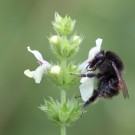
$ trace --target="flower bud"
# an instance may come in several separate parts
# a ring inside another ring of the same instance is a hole
[[[56,35],[52,36],[49,38],[50,45],[51,44],[52,45],[56,45],[60,43],[60,37]]]
[[[53,74],[59,74],[61,69],[60,66],[56,65],[52,67],[50,72]]]
[[[74,36],[73,41],[75,41],[81,38],[78,36]]]
[[[83,39],[79,36],[75,35],[72,40],[73,40],[73,42],[79,45],[82,41]]]

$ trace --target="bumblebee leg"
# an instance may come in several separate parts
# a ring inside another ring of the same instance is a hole
[[[93,66],[90,68],[91,69],[87,71],[95,71],[97,68],[98,67],[104,62],[102,60],[98,60],[100,61],[96,61],[98,62]],[[91,66],[89,65],[88,65],[89,67]],[[87,69],[87,68],[86,67],[86,69]]]
[[[88,78],[94,77],[98,77],[99,78],[102,74],[99,73],[95,74],[97,73],[92,73],[80,74],[75,74],[71,73],[69,74],[74,75],[80,77],[90,77]]]
[[[85,110],[89,104],[95,101],[98,96],[98,91],[94,90],[93,94],[84,104],[82,108],[84,109],[82,110]]]

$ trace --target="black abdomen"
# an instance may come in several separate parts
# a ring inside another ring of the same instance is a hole
[[[118,79],[115,77],[109,77],[107,78],[103,78],[99,81],[98,94],[99,97],[110,98],[118,94],[119,92],[117,89]]]

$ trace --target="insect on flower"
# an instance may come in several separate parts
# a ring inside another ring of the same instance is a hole
[[[91,103],[95,101],[99,97],[107,99],[107,98],[111,98],[116,95],[118,95],[119,91],[122,90],[124,98],[129,98],[129,96],[125,81],[124,80],[122,74],[122,72],[124,68],[122,60],[120,59],[118,55],[111,51],[100,51],[95,54],[95,55],[91,60],[87,61],[87,65],[86,69],[88,72],[87,73],[77,74],[72,74],[80,77],[94,78],[94,77],[98,79],[98,84],[97,88],[93,90],[93,92],[89,98],[85,102],[83,106],[83,110],[84,109]],[[95,71],[97,68],[99,71],[98,73],[90,72],[89,71]]]

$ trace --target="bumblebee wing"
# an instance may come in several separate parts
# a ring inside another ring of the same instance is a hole
[[[126,84],[123,77],[121,73],[117,68],[114,62],[112,62],[112,65],[115,71],[119,81],[119,88],[122,90],[124,98],[129,98],[129,96]]]

